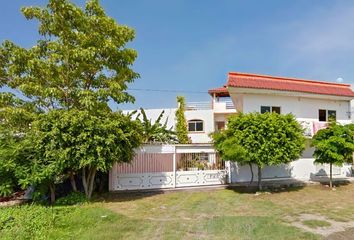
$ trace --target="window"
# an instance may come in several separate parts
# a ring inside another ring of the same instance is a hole
[[[271,108],[272,107],[266,106],[261,106],[261,113],[263,114],[267,112],[270,112]]]
[[[272,113],[273,112],[280,114],[280,107],[274,107],[273,105],[272,109]]]
[[[224,129],[225,129],[225,122],[223,121],[220,121],[216,122],[216,130],[218,131]]]
[[[202,120],[192,120],[188,121],[188,131],[191,132],[202,132],[204,131],[203,122]]]
[[[320,109],[319,112],[319,121],[327,121],[326,112],[326,110],[324,110]]]
[[[336,121],[336,111],[334,110],[328,110],[328,121]]]
[[[329,121],[336,121],[336,112],[335,110],[331,110],[319,109],[319,121],[324,121],[322,122]]]
[[[279,106],[261,106],[261,112],[262,114],[268,112],[274,112],[280,114],[281,112],[281,110]]]

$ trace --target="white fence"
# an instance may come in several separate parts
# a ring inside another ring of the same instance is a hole
[[[249,182],[251,178],[251,172],[248,165],[242,166],[236,163],[227,162],[223,162],[210,144],[190,144],[188,145],[153,145],[145,146],[139,149],[132,163],[116,164],[110,172],[109,179],[109,187],[110,191],[123,190],[156,189],[163,188],[171,188],[213,185],[229,183],[236,183]],[[301,158],[288,164],[277,166],[267,166],[262,169],[262,180],[294,179],[299,181],[320,180],[329,176],[329,165],[315,164],[313,158]],[[351,176],[351,165],[347,164],[342,166],[333,166],[333,176],[336,178],[345,178]],[[253,166],[254,180],[258,178],[258,171],[256,166]]]
[[[288,164],[284,164],[279,166],[267,166],[262,169],[262,180],[293,179],[301,181],[315,181],[320,180],[329,176],[329,164],[315,164],[313,158],[301,158]],[[250,169],[248,165],[241,166],[236,163],[230,163],[230,177],[232,183],[248,182],[251,178],[251,173]],[[344,178],[351,177],[351,164],[346,164],[342,166],[333,166],[333,178]],[[256,166],[253,166],[254,178],[256,180],[258,176],[258,171]]]
[[[224,184],[226,180],[227,173],[226,173],[224,161],[221,160],[218,155],[210,144],[205,144],[201,145],[159,145],[145,146],[138,150],[135,157],[131,163],[116,164],[110,172],[110,178],[109,185],[111,191],[120,190],[155,189],[162,188],[171,188],[209,185]]]

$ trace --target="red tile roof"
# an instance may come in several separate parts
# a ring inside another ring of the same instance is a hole
[[[227,87],[249,88],[262,89],[276,90],[298,92],[320,94],[341,96],[354,97],[354,93],[351,89],[350,84],[341,84],[337,83],[308,80],[292,78],[282,77],[278,77],[263,75],[244,73],[230,72],[228,75],[228,80]]]
[[[215,94],[217,96],[224,97],[228,97],[230,96],[228,91],[226,87],[227,86],[223,86],[223,87],[216,88],[208,90],[208,93],[211,95]]]

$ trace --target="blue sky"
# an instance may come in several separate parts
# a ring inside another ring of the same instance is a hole
[[[128,45],[138,51],[138,58],[133,67],[142,77],[129,86],[136,89],[165,89],[182,91],[178,93],[167,92],[130,91],[136,98],[135,104],[122,105],[113,107],[123,109],[141,107],[148,108],[175,107],[175,95],[185,95],[188,101],[201,101],[210,100],[206,90],[225,84],[228,71],[235,71],[331,81],[341,77],[344,83],[354,83],[354,1],[303,0],[291,1],[276,0],[270,1],[242,1],[226,0],[222,1],[202,0],[177,0],[173,1],[157,0],[132,0],[128,1],[101,0],[101,4],[106,10],[107,14],[116,19],[118,23],[130,26],[136,30],[136,39]],[[0,10],[0,41],[9,39],[22,46],[29,47],[35,44],[37,37],[37,22],[26,20],[20,12],[20,6],[37,5],[46,5],[46,0],[13,0],[2,2]],[[75,0],[78,5],[83,6],[84,0]]]

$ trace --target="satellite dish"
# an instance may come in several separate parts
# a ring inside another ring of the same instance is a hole
[[[339,77],[336,79],[336,82],[341,83],[344,81],[343,78]]]

